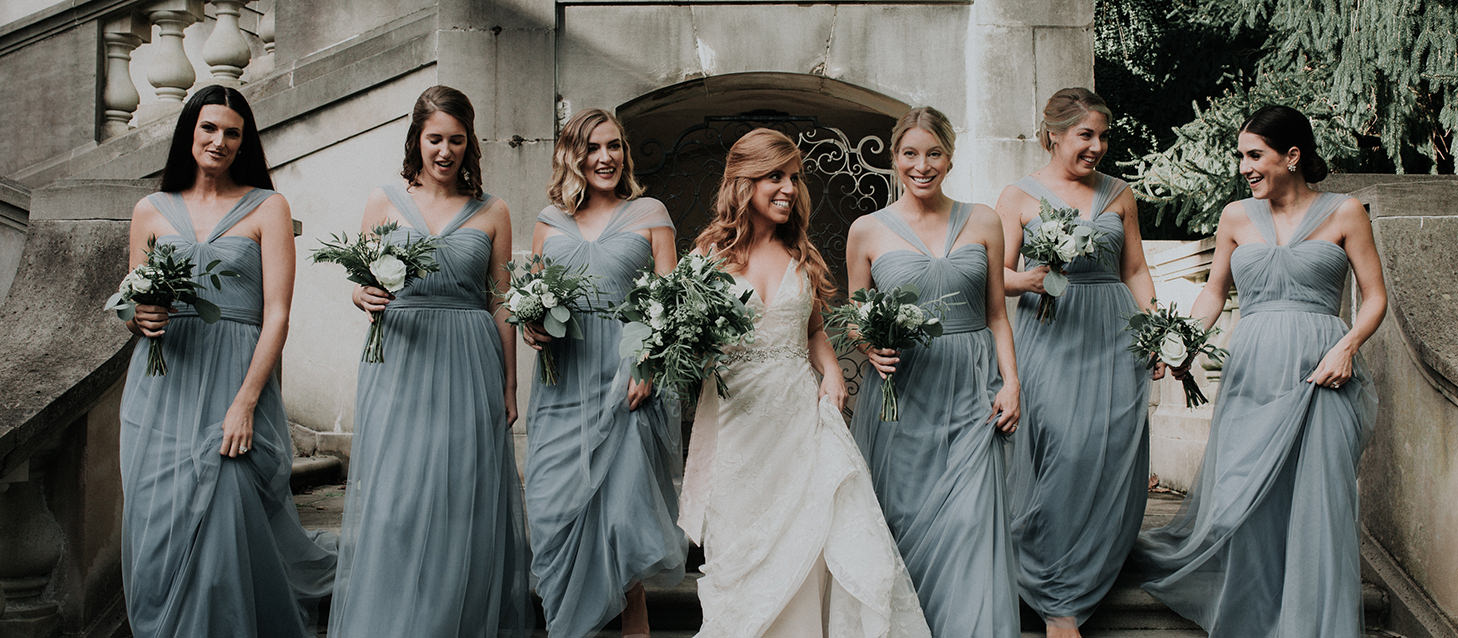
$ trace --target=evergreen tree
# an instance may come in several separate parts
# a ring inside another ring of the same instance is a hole
[[[1223,205],[1248,194],[1231,155],[1237,127],[1249,113],[1265,104],[1280,103],[1300,109],[1312,119],[1320,151],[1337,170],[1453,173],[1453,132],[1458,129],[1458,5],[1440,0],[1347,0],[1317,4],[1307,0],[1175,0],[1168,20],[1172,30],[1200,34],[1221,31],[1236,50],[1252,39],[1261,42],[1250,62],[1201,99],[1192,119],[1174,128],[1159,149],[1126,162],[1138,196],[1173,214],[1177,224],[1197,233],[1211,233]],[[1102,7],[1145,5],[1144,0],[1100,0],[1100,16],[1107,13]],[[1197,53],[1223,54],[1206,43],[1192,41]],[[1174,76],[1168,82],[1183,83],[1185,78]]]

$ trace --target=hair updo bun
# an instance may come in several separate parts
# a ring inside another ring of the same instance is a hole
[[[1261,137],[1269,147],[1283,154],[1295,147],[1300,153],[1298,167],[1306,183],[1317,183],[1325,179],[1329,173],[1328,165],[1316,151],[1313,129],[1308,118],[1296,109],[1281,105],[1270,105],[1261,108],[1251,115],[1241,127],[1239,132],[1247,132]]]

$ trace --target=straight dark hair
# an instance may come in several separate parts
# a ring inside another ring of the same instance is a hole
[[[212,104],[225,106],[238,113],[244,121],[241,144],[227,172],[236,184],[273,190],[273,185],[254,116],[246,100],[238,90],[218,85],[209,85],[196,91],[183,107],[174,130],[167,160],[163,171],[160,190],[164,192],[179,192],[191,187],[195,183],[198,166],[192,154],[193,135],[203,106]]]
[[[1307,183],[1317,183],[1326,178],[1329,173],[1328,165],[1316,152],[1313,129],[1307,117],[1296,109],[1281,105],[1270,105],[1261,108],[1251,115],[1241,127],[1239,132],[1247,132],[1261,137],[1268,146],[1279,153],[1284,154],[1294,147],[1301,151],[1297,166]]]

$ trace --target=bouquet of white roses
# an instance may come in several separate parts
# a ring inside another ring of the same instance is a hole
[[[221,261],[215,260],[196,273],[193,260],[187,257],[179,259],[175,256],[175,246],[171,244],[157,244],[155,236],[148,239],[145,251],[146,259],[124,277],[117,292],[106,301],[105,310],[114,310],[123,321],[131,321],[137,304],[169,307],[176,302],[188,303],[205,323],[215,323],[220,317],[220,310],[215,304],[197,295],[204,285],[200,281],[209,281],[215,289],[220,287],[220,277],[235,277],[237,273],[227,270],[212,272]],[[167,367],[161,349],[160,336],[149,339],[147,376],[166,375]]]
[[[521,264],[509,262],[505,265],[512,274],[509,289],[501,296],[510,314],[507,321],[515,325],[538,324],[552,337],[582,339],[582,331],[577,319],[578,314],[594,312],[587,301],[588,295],[598,290],[592,282],[594,277],[586,274],[586,264],[574,270],[539,255],[533,255],[529,261]],[[558,365],[550,343],[538,355],[539,378],[546,385],[555,385],[558,381]]]
[[[902,349],[917,345],[927,345],[932,339],[942,335],[944,327],[939,317],[932,313],[943,311],[947,305],[944,297],[919,305],[920,290],[915,286],[907,285],[886,290],[860,289],[852,294],[850,303],[832,308],[825,312],[825,325],[827,332],[835,334],[830,341],[839,353],[862,344],[877,349]],[[899,420],[899,407],[893,373],[885,376],[881,385],[882,403],[879,417],[881,421],[894,422]]]
[[[1099,241],[1104,234],[1089,225],[1076,223],[1079,210],[1071,208],[1056,208],[1045,198],[1040,203],[1040,224],[1032,231],[1022,247],[1021,254],[1030,259],[1048,265],[1049,271],[1042,282],[1045,292],[1041,294],[1035,315],[1039,321],[1045,323],[1052,321],[1056,308],[1056,300],[1066,292],[1068,279],[1065,268],[1078,257],[1094,255],[1099,252]]]
[[[335,234],[327,241],[321,240],[321,246],[312,252],[312,260],[316,263],[335,263],[344,267],[349,281],[362,285],[379,288],[393,294],[440,268],[433,255],[436,248],[437,237],[422,237],[398,246],[384,240],[386,236],[400,227],[396,221],[377,225],[368,233],[362,233],[351,241],[347,235]],[[372,320],[362,358],[365,362],[378,363],[383,361],[382,311],[371,311]]]
[[[711,375],[715,378],[717,391],[721,397],[727,397],[727,389],[720,374],[726,370],[724,347],[752,339],[755,315],[745,304],[753,291],[736,292],[734,278],[719,268],[724,261],[711,255],[688,254],[684,256],[673,270],[661,276],[645,272],[638,277],[622,304],[615,309],[615,314],[626,322],[619,347],[621,356],[632,357],[634,379],[648,379],[684,398],[692,398],[689,393]]]
[[[1128,327],[1134,338],[1129,350],[1144,363],[1147,368],[1152,368],[1160,361],[1171,367],[1180,367],[1200,354],[1205,354],[1211,361],[1219,363],[1229,352],[1210,343],[1211,338],[1219,332],[1218,328],[1203,329],[1199,320],[1177,314],[1176,305],[1172,303],[1168,308],[1159,308],[1157,301],[1151,300],[1156,309],[1130,315],[1128,319]],[[1186,375],[1182,380],[1186,398],[1187,408],[1193,408],[1208,402],[1208,398],[1203,394],[1192,376]]]

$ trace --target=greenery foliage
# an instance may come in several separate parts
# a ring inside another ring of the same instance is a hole
[[[1458,129],[1458,5],[1440,0],[1357,0],[1316,4],[1306,0],[1099,0],[1096,21],[1096,87],[1121,115],[1114,124],[1121,136],[1108,158],[1125,167],[1139,197],[1160,209],[1154,220],[1201,234],[1212,232],[1223,204],[1248,194],[1231,155],[1236,129],[1249,113],[1265,104],[1280,103],[1300,109],[1312,119],[1320,152],[1337,171],[1453,173],[1453,132]]]

